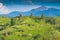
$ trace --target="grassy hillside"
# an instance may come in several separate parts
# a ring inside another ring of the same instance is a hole
[[[18,16],[14,18],[2,17],[0,17],[0,40],[60,40],[60,18],[58,17],[46,17],[40,16],[42,17],[32,16]]]

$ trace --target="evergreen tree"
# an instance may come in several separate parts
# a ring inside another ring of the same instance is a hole
[[[19,21],[22,16],[19,12],[19,14],[18,19]]]
[[[30,16],[34,16],[32,14],[32,12]]]
[[[42,11],[41,19],[45,18],[44,17],[44,13]]]
[[[11,18],[11,26],[13,26],[14,25],[13,18]]]
[[[34,15],[31,13],[30,16],[31,17]]]
[[[19,12],[19,17],[23,17],[22,16]]]

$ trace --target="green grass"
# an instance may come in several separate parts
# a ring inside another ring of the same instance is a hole
[[[13,26],[10,26],[11,25],[11,20],[10,20],[11,18],[4,17],[2,18],[2,17],[0,17],[0,40],[60,40],[60,32],[59,32],[60,31],[59,28],[60,28],[60,25],[59,24],[60,24],[60,18],[59,17],[57,17],[56,18],[54,17],[54,18],[49,18],[47,17],[48,18],[40,19],[40,17],[34,17],[34,16],[33,17],[26,16],[26,17],[21,17],[21,18],[16,17],[16,18],[13,18],[13,23],[15,24]],[[46,23],[46,21],[49,19],[50,21]],[[55,24],[52,24],[51,22],[55,22]],[[55,21],[53,21],[53,19],[54,19]],[[52,20],[52,21],[51,20]],[[3,28],[3,29],[2,29]]]

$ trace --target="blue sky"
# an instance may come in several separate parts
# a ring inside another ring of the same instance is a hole
[[[1,7],[0,10],[1,14],[6,14],[13,11],[17,11],[24,12],[29,11],[33,9],[37,8],[41,6],[45,6],[53,8],[57,8],[60,9],[60,0],[0,0],[0,5]],[[1,3],[3,5],[2,7],[1,5]],[[5,11],[5,9],[6,9],[6,10]],[[3,13],[3,11],[4,11],[4,12]]]

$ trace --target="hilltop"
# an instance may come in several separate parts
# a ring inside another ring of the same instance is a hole
[[[42,13],[42,16],[38,17],[40,16],[32,16],[32,14],[29,16],[24,16],[20,15],[13,18],[4,17],[0,17],[0,40],[60,40],[60,18],[58,17],[45,17]]]

